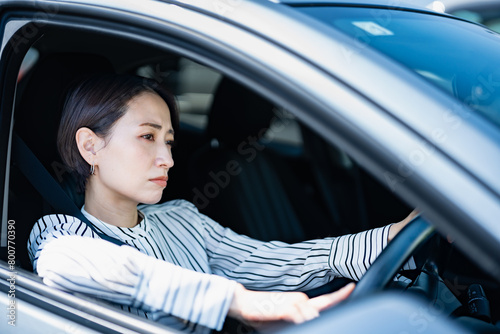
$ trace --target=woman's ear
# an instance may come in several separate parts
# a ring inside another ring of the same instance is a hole
[[[76,141],[79,152],[82,157],[85,161],[91,165],[95,163],[95,156],[102,139],[97,136],[92,130],[86,127],[81,127],[83,128],[78,129],[75,136]]]

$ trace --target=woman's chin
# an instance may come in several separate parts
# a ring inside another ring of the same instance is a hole
[[[150,205],[154,204],[157,204],[161,199],[161,197],[159,198],[158,199],[144,202],[142,203]]]
[[[144,198],[140,201],[140,203],[147,204],[149,205],[158,203],[161,199],[162,197],[162,193],[158,194],[160,195],[149,196]]]

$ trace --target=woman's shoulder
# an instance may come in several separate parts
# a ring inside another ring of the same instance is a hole
[[[51,214],[40,217],[35,223],[30,233],[30,239],[44,238],[50,235],[70,235],[74,234],[79,235],[87,235],[91,232],[87,225],[79,219],[75,217],[70,215],[60,214]]]
[[[198,214],[198,210],[194,204],[186,200],[182,199],[173,200],[158,204],[145,205],[141,205],[137,208],[146,215],[161,213],[173,211],[194,211]]]
[[[35,260],[38,252],[43,248],[46,243],[55,238],[70,235],[77,235],[81,236],[92,237],[93,233],[87,225],[79,219],[70,215],[58,214],[49,214],[38,219],[33,226],[28,239],[28,251],[31,261]]]
[[[82,223],[80,222],[82,221],[73,216],[64,214],[49,214],[43,216],[36,221],[35,225],[39,225],[45,227],[45,228],[51,226],[62,226],[66,224]]]

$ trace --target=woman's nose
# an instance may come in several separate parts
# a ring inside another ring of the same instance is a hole
[[[158,167],[168,168],[172,168],[174,164],[174,162],[172,154],[171,149],[170,147],[165,147],[165,146],[161,149],[160,149],[156,158],[155,163]]]

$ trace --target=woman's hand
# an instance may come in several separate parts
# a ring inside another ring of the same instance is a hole
[[[347,298],[354,288],[354,283],[350,283],[341,289],[337,291],[310,299],[307,295],[301,292],[267,292],[246,290],[240,283],[235,291],[228,315],[247,322],[256,323],[284,320],[296,323],[301,323],[319,316],[319,312],[328,308],[338,303]]]
[[[391,226],[389,230],[388,241],[390,242],[395,236],[404,227],[411,221],[420,213],[415,209],[403,220],[399,222],[392,225]]]

